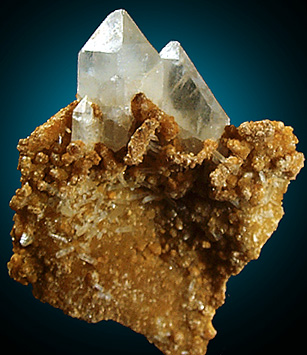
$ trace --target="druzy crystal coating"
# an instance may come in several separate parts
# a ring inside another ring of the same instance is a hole
[[[73,131],[72,138],[87,143],[95,143],[95,136],[97,142],[102,142],[116,152],[125,146],[129,139],[129,133],[133,120],[130,109],[130,103],[135,94],[142,92],[151,100],[168,114],[173,116],[180,127],[180,136],[186,140],[204,140],[208,138],[218,139],[229,119],[186,53],[178,41],[171,41],[161,50],[160,54],[153,48],[126,11],[121,9],[113,12],[107,17],[88,40],[79,53],[78,64],[78,98],[97,104],[104,116],[99,123],[93,116],[93,111],[87,110],[84,114],[84,123],[78,105],[76,109],[79,113],[72,118],[78,120],[78,124],[73,124]],[[89,124],[89,114],[92,114],[91,124]],[[99,125],[101,134],[96,133]],[[75,126],[78,132],[74,132]],[[89,135],[90,139],[85,138]]]

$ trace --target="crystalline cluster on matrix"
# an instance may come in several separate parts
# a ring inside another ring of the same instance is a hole
[[[178,42],[174,41],[169,42],[159,54],[151,45],[125,10],[116,10],[106,18],[86,43],[79,53],[78,68],[78,96],[80,100],[87,95],[89,101],[98,105],[103,114],[103,122],[100,135],[95,132],[91,133],[91,129],[96,129],[95,125],[88,125],[85,116],[84,127],[84,136],[87,131],[91,138],[96,137],[97,141],[101,141],[115,152],[125,146],[129,139],[129,132],[133,120],[130,110],[130,103],[135,94],[142,92],[152,101],[167,113],[174,116],[181,129],[180,135],[183,140],[196,140],[201,141],[208,138],[219,138],[225,125],[229,124],[229,119],[198,72],[189,58]],[[80,139],[86,142],[87,138],[73,133],[73,139]],[[82,128],[82,120],[79,116],[78,124],[72,126]]]
[[[238,128],[230,126],[220,135],[228,118],[178,42],[171,41],[158,55],[123,9],[110,14],[85,45],[79,55],[78,99],[62,109],[25,139],[20,140],[17,147],[20,153],[18,168],[21,173],[21,185],[9,205],[16,212],[12,232],[13,254],[8,265],[10,276],[24,285],[31,284],[34,296],[76,318],[92,323],[111,319],[143,335],[166,355],[204,355],[209,342],[216,334],[212,321],[216,311],[225,301],[226,283],[231,276],[239,273],[250,260],[257,259],[263,246],[274,231],[283,215],[282,200],[291,180],[295,179],[304,163],[304,155],[296,151],[297,140],[292,129],[277,121],[244,122]]]

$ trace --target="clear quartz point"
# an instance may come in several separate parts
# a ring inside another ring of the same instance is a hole
[[[102,132],[102,120],[99,118],[94,116],[93,108],[91,107],[92,103],[88,99],[86,95],[79,103],[75,108],[72,115],[72,134],[71,141],[81,140],[86,144],[92,144],[100,141]]]
[[[128,141],[133,121],[130,108],[131,101],[135,94],[142,92],[152,101],[168,114],[173,116],[181,128],[180,134],[186,150],[197,151],[201,145],[200,141],[209,138],[219,138],[226,124],[229,124],[229,119],[198,72],[189,58],[178,42],[172,41],[167,44],[159,54],[151,45],[125,10],[120,9],[110,13],[81,49],[78,58],[78,89],[77,96],[81,101],[74,111],[73,115],[72,140],[80,139],[87,143],[102,142],[114,151],[118,151],[126,145]],[[91,103],[97,103],[104,117],[100,121],[94,117]]]
[[[195,138],[202,140],[209,138],[213,138],[218,139],[221,135],[225,126],[229,124],[229,119],[224,111],[199,73],[186,53],[178,41],[171,41],[161,50],[160,55],[163,62],[164,81],[163,86],[163,98],[162,109],[169,114],[174,116],[177,122],[182,129],[182,136],[184,139]]]
[[[102,135],[102,141],[112,149],[117,150],[126,145],[129,138],[127,134],[132,122],[130,114],[130,104],[134,95],[142,90],[146,82],[145,77],[148,72],[151,79],[156,79],[159,74],[162,79],[162,73],[156,73],[153,69],[160,60],[159,54],[151,45],[125,10],[115,10],[105,19],[86,43],[79,53],[78,64],[78,97],[83,98],[86,94],[89,99],[99,105],[102,112],[109,120],[105,133],[116,132],[119,136],[115,134],[111,137]],[[155,91],[149,84],[143,91],[149,99],[156,100]],[[126,140],[121,135],[125,131]]]
[[[86,94],[90,100],[104,107],[124,106],[129,108],[132,97],[140,90],[144,76],[159,62],[160,58],[157,52],[151,45],[125,10],[117,10],[109,14],[86,43],[79,53],[78,78],[78,96],[83,98]],[[150,99],[150,93],[146,93]]]

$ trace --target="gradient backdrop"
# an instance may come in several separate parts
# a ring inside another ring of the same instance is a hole
[[[24,138],[52,115],[72,101],[76,92],[77,53],[102,20],[113,10],[123,7],[127,10],[156,49],[160,50],[169,40],[179,40],[235,125],[247,120],[265,119],[280,120],[293,127],[300,140],[298,149],[306,154],[307,68],[306,63],[307,41],[307,18],[306,1],[231,1],[214,0],[190,1],[95,1],[91,0],[59,1],[15,1],[1,2],[0,17],[1,34],[0,81],[1,159],[1,241],[0,255],[1,287],[0,296],[2,348],[7,344],[13,347],[5,351],[21,350],[25,354],[143,354],[161,354],[145,338],[113,322],[90,324],[68,317],[60,311],[38,301],[32,296],[30,287],[21,286],[7,276],[6,264],[11,255],[10,231],[13,213],[7,205],[19,183],[20,174],[16,170],[18,155],[16,147],[19,138]],[[306,314],[306,192],[306,170],[302,170],[296,182],[292,183],[284,201],[285,215],[277,231],[263,249],[260,259],[249,264],[240,275],[232,278],[228,284],[226,304],[218,310],[214,323],[219,335],[209,344],[208,355],[249,355],[268,350],[277,353],[278,346],[296,352],[305,348]]]

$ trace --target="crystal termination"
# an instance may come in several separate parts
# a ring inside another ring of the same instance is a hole
[[[190,151],[194,150],[193,141],[197,140],[201,141],[208,138],[218,139],[223,131],[225,125],[229,124],[229,119],[181,46],[179,42],[171,41],[161,50],[160,54],[153,48],[125,10],[116,10],[106,18],[86,43],[79,53],[78,68],[78,98],[88,97],[90,101],[98,105],[102,112],[104,117],[101,129],[102,134],[97,137],[97,142],[101,141],[114,151],[118,151],[125,146],[129,139],[129,131],[133,125],[133,117],[130,111],[130,103],[134,95],[139,92],[143,92],[146,96],[170,115],[174,116],[181,130],[181,135]],[[73,139],[82,140],[84,136],[82,132],[82,121],[79,120],[78,133],[73,134]],[[85,116],[84,130],[88,132],[90,128],[87,123],[89,117]]]

